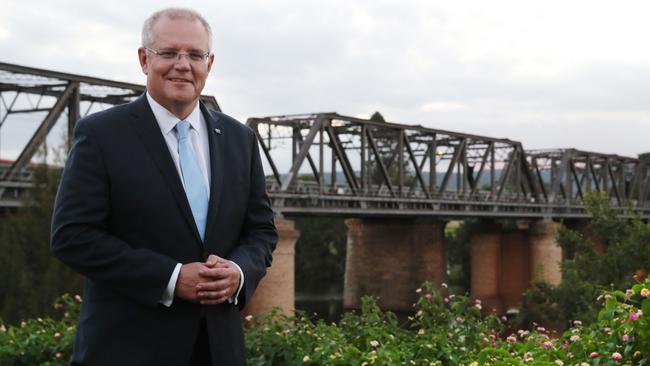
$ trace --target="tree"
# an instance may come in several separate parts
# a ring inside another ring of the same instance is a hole
[[[52,256],[49,249],[50,228],[53,205],[61,172],[61,168],[48,166],[45,162],[47,155],[42,150],[43,164],[33,165],[33,187],[22,201],[22,207],[16,212],[0,219],[0,293],[0,317],[9,323],[17,323],[23,319],[30,317],[53,315],[52,302],[65,292],[80,293],[82,286],[82,277],[66,267]]]
[[[645,223],[639,218],[629,219],[619,218],[611,208],[602,192],[596,192],[584,197],[588,211],[594,216],[589,225],[589,235],[564,227],[560,230],[558,240],[567,256],[562,265],[562,282],[556,287],[544,284],[536,284],[525,294],[523,314],[529,322],[546,320],[557,321],[566,325],[571,320],[594,321],[597,315],[598,305],[592,301],[604,290],[616,288],[628,288],[637,281],[642,281],[641,274],[650,268],[650,252],[647,247],[650,242],[650,223]]]

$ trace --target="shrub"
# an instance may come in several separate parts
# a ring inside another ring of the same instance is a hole
[[[596,321],[588,325],[575,320],[570,329],[560,335],[537,326],[530,330],[507,331],[507,321],[482,312],[480,301],[463,296],[443,296],[427,283],[418,290],[420,296],[414,307],[414,315],[401,324],[393,313],[381,311],[372,297],[364,298],[360,313],[347,312],[338,324],[313,321],[302,312],[288,317],[277,310],[269,314],[246,318],[248,364],[253,366],[282,365],[452,365],[459,366],[499,365],[548,365],[552,366],[575,365],[584,366],[647,365],[650,358],[650,280],[646,279],[623,291],[605,291],[595,300],[600,307]],[[61,298],[54,306],[64,314],[60,320],[46,319],[27,320],[19,326],[0,326],[0,365],[65,365],[70,356],[80,298],[74,299],[68,295]]]

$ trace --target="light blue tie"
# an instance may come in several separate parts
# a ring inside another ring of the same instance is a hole
[[[175,128],[177,132],[179,160],[182,175],[186,193],[198,231],[202,240],[204,239],[208,208],[208,194],[203,175],[197,161],[195,153],[192,149],[188,134],[191,124],[187,121],[181,121],[176,124]]]

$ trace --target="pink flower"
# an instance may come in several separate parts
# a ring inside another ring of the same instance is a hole
[[[620,353],[616,352],[614,352],[611,357],[612,360],[617,361],[621,360],[622,359],[622,355]]]
[[[548,341],[544,342],[543,341],[542,346],[546,349],[552,349],[553,347],[553,346],[552,342]]]
[[[629,316],[629,319],[632,321],[636,321],[638,318],[638,313],[636,312],[631,312]]]
[[[426,293],[424,297],[428,300],[429,300],[433,297],[432,296],[430,293]]]
[[[62,355],[61,352],[57,352],[55,355],[56,358],[59,359],[63,356]]]
[[[624,334],[621,336],[621,340],[624,342],[628,342],[629,340],[629,336],[628,334]]]
[[[591,358],[598,358],[600,355],[596,352],[591,352],[589,356]]]
[[[81,303],[82,301],[82,300],[81,296],[77,294],[77,295],[74,296],[74,298],[77,302]]]
[[[507,320],[508,320],[506,316],[501,316],[502,323],[503,322],[507,322]]]

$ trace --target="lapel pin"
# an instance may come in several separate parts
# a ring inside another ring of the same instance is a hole
[[[217,134],[221,134],[222,133],[220,129],[219,128],[215,128],[214,130]]]

